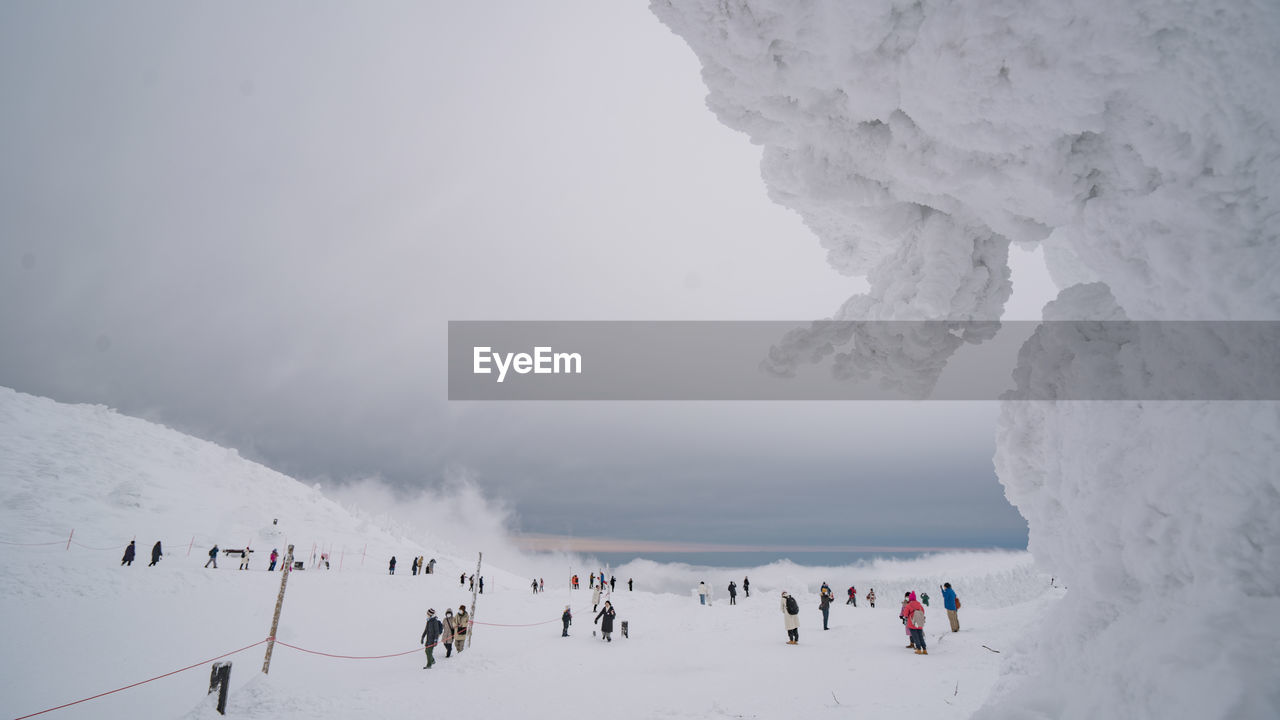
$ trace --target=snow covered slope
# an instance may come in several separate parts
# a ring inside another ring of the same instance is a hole
[[[1027,553],[970,553],[860,568],[803,568],[784,563],[751,570],[753,596],[729,607],[721,590],[744,571],[696,570],[717,589],[713,605],[704,608],[685,594],[619,591],[611,597],[632,635],[606,644],[592,636],[590,594],[547,574],[545,594],[531,595],[527,578],[490,568],[477,607],[477,624],[473,647],[425,672],[418,644],[426,608],[456,608],[472,598],[457,578],[467,561],[434,552],[431,537],[419,544],[348,512],[313,489],[239,457],[235,452],[101,407],[66,405],[0,388],[0,541],[1,570],[0,717],[16,718],[194,665],[191,670],[43,715],[52,718],[215,718],[206,697],[208,660],[266,638],[281,575],[267,572],[260,552],[249,572],[222,558],[218,570],[203,568],[209,544],[259,546],[332,544],[333,568],[291,573],[278,636],[281,642],[329,655],[315,655],[277,644],[269,677],[261,674],[262,645],[234,655],[229,717],[329,719],[418,716],[555,718],[596,707],[616,718],[847,717],[851,711],[966,718],[987,698],[1012,647],[1026,640],[1023,628],[1058,602],[1061,594],[1032,569]],[[912,655],[897,617],[897,596],[908,589],[928,590],[946,578],[964,598],[963,632],[952,636],[935,600],[928,627],[930,657]],[[849,583],[878,590],[880,608],[834,606],[830,631],[821,631],[815,588],[826,579],[841,595]],[[691,577],[691,568],[638,562],[627,568],[643,589]],[[788,589],[802,599],[801,646],[786,646],[779,604],[779,590]],[[416,553],[440,559],[439,574],[410,577],[407,560]],[[132,568],[118,564],[124,544],[136,534],[141,551]],[[570,638],[560,638],[560,612],[569,603],[576,614]],[[164,542],[165,556],[155,568],[145,566],[155,538]],[[395,577],[387,575],[386,560],[393,551],[401,561]],[[367,543],[370,557],[362,565],[359,550]],[[351,660],[335,656],[391,656]]]
[[[1280,190],[1280,3],[1219,0],[1191,2],[1070,0],[960,3],[937,0],[652,0],[653,12],[688,42],[702,62],[709,106],[723,122],[765,147],[761,171],[774,199],[802,214],[842,273],[867,276],[872,291],[849,299],[834,315],[838,319],[997,319],[1010,292],[1008,244],[1040,245],[1061,292],[1045,319],[1280,320]],[[1028,519],[1032,553],[1073,590],[1046,626],[1046,640],[985,712],[989,717],[1280,717],[1280,490],[1280,410],[1275,403],[1019,403],[1003,407],[995,462],[1010,499]],[[1112,381],[1113,368],[1140,374],[1143,359],[1110,338],[1075,337],[1053,348],[1065,362],[1040,369],[1038,380],[1071,394]],[[955,340],[944,332],[917,345],[894,347],[895,337],[869,337],[857,357],[901,357],[906,381],[928,386],[912,367],[938,367]],[[776,358],[785,365],[830,338],[790,336]],[[1220,368],[1212,359],[1180,358],[1212,382]],[[1248,637],[1224,642],[1233,624]],[[1251,351],[1225,344],[1226,356]]]

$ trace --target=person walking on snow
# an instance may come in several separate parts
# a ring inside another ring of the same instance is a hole
[[[434,609],[428,609],[427,613],[428,617],[426,625],[422,636],[419,642],[424,644],[428,664],[424,665],[424,669],[430,669],[435,663],[433,655],[434,649],[443,633],[443,626],[440,620],[436,617]]]
[[[396,566],[396,560],[395,556],[392,556],[389,563],[389,575],[394,575]]]
[[[819,608],[822,613],[823,619],[823,630],[829,630],[828,622],[829,620],[829,614],[832,598],[832,596],[828,587],[826,592],[821,592]]]
[[[124,552],[121,562],[121,566],[131,566],[131,564],[135,558],[136,548],[136,541],[131,540]]]
[[[466,580],[466,575],[465,570],[460,576],[460,585],[464,585]]]
[[[787,644],[798,645],[799,612],[798,605],[793,597],[790,596],[786,591],[782,591],[781,596],[781,610],[784,616],[784,625],[788,635],[788,639]]]
[[[278,557],[278,549],[273,549],[271,553],[270,558],[269,572],[274,571],[277,563]]]
[[[853,604],[856,608],[856,602],[857,592],[855,586],[850,586],[847,591],[848,595],[848,598],[845,605]]]
[[[249,569],[249,565],[250,555],[252,551],[246,547],[242,552],[242,559],[239,566],[240,571]],[[322,557],[322,562],[324,562],[323,555]]]
[[[611,642],[611,635],[613,628],[613,624],[616,613],[609,600],[604,602],[604,606],[599,612],[593,622],[600,621],[603,617],[603,621],[600,623],[602,636],[605,641]]]
[[[208,568],[211,562],[215,570],[217,567],[216,561],[219,550],[216,544],[215,544],[208,553],[209,559],[204,567]]]
[[[628,585],[628,591],[633,591],[633,579],[629,578],[627,583]]]
[[[161,542],[157,541],[154,545],[151,552],[151,561],[148,566],[148,567],[156,565],[162,556],[162,549]]]
[[[545,582],[543,578],[539,578],[538,585],[538,592],[545,592]]]
[[[961,606],[956,594],[948,581],[943,587],[944,608],[946,609],[952,632],[958,632],[960,628],[959,624],[957,611]]]
[[[599,586],[593,586],[592,600],[593,604],[593,608],[592,612],[596,612],[598,609],[600,601],[601,591]]]
[[[535,595],[538,591],[538,582],[536,578],[532,580],[532,591]]]
[[[904,627],[904,631],[908,639],[908,643],[905,647],[908,649],[916,648],[913,636],[907,624],[908,619],[907,616],[908,612],[907,607],[911,599],[911,594],[909,591],[905,593],[901,604],[899,616]]]
[[[465,607],[465,605],[460,605],[459,610],[455,617],[455,646],[458,653],[463,651],[467,634],[469,630],[469,625],[470,619]]]
[[[473,573],[469,578],[469,584],[468,591],[475,591],[475,576]]]
[[[749,579],[744,576],[744,581],[742,585],[745,597],[749,598]]]
[[[444,646],[446,653],[446,658],[451,657],[456,623],[452,609],[446,609],[445,616],[443,622],[443,629],[440,641]]]
[[[875,592],[873,587],[867,595],[866,598],[871,608],[874,609],[875,607],[876,597]]]
[[[729,605],[736,605],[736,589],[737,587],[735,582],[731,580],[728,587],[729,597]]]
[[[916,648],[916,654],[927,655],[927,647],[924,635],[925,612],[923,607],[917,599],[915,592],[910,592],[909,601],[905,607],[907,627],[911,635],[912,641]]]
[[[706,605],[708,590],[707,586],[704,582],[700,582],[698,586],[698,592],[700,600],[700,604]]]
[[[616,576],[611,575],[609,580],[610,588],[610,592],[616,591]]]
[[[484,579],[482,575],[479,580],[479,594],[483,594],[484,592]]]
[[[562,637],[568,637],[568,629],[572,621],[572,616],[570,606],[566,605],[562,615]]]

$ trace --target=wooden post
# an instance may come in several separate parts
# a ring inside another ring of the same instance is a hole
[[[70,533],[67,543],[66,548],[69,551],[70,546],[72,539],[74,535],[74,528],[73,528]]]
[[[216,708],[219,714],[226,715],[225,711],[229,687],[229,680],[232,663],[228,661],[214,663],[211,670],[210,683],[208,693],[212,693],[216,690],[220,691]]]
[[[262,670],[263,674],[268,674],[273,649],[288,578],[293,562],[293,545],[288,545],[284,566],[282,570],[282,581],[275,608]]]
[[[476,607],[477,589],[478,585],[474,585],[472,589],[472,600],[470,614],[470,621],[474,622]],[[481,569],[482,553],[478,553],[477,565],[475,575],[478,582],[481,578]],[[474,631],[474,624],[467,629],[467,634],[466,647],[470,648]]]

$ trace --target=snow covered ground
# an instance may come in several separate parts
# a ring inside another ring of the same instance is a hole
[[[5,639],[0,655],[0,717],[15,718],[145,680],[267,638],[281,575],[264,572],[269,549],[293,542],[309,569],[291,573],[278,636],[281,642],[335,655],[407,655],[366,661],[319,656],[276,645],[269,677],[260,673],[264,645],[234,655],[228,716],[265,718],[406,717],[432,712],[452,717],[563,717],[566,712],[606,712],[611,717],[848,717],[867,712],[929,713],[933,717],[967,717],[987,700],[1004,663],[1016,663],[1036,622],[1061,595],[1022,553],[963,553],[851,568],[805,568],[785,562],[750,570],[753,595],[730,607],[723,588],[745,572],[637,562],[619,568],[615,605],[632,632],[607,644],[593,637],[586,562],[577,567],[584,589],[569,591],[563,558],[526,557],[521,567],[485,568],[486,588],[477,605],[477,624],[472,647],[427,672],[418,642],[429,606],[439,612],[472,601],[458,574],[474,569],[476,547],[457,553],[437,552],[451,542],[411,528],[386,528],[325,498],[318,491],[242,458],[235,452],[98,406],[72,406],[0,388],[0,607]],[[217,717],[206,696],[208,662],[190,670],[41,716],[62,718]],[[910,653],[895,610],[905,589],[935,590],[928,628],[929,657]],[[785,588],[801,599],[801,644],[787,646],[778,599]],[[936,585],[951,581],[962,598],[962,633],[949,634]],[[235,558],[220,558],[218,570],[203,568],[212,542],[228,548],[253,543],[252,570],[239,572]],[[825,580],[837,591],[829,631],[822,631],[816,589]],[[702,607],[689,592],[646,592],[641,587],[690,588],[702,578],[714,588],[712,606]],[[878,591],[878,608],[842,604],[848,585]],[[437,574],[413,577],[408,565],[418,553],[439,561]],[[310,568],[312,543],[333,549],[330,571]],[[140,551],[133,567],[119,567],[123,546],[136,535]],[[570,603],[576,619],[569,638],[560,638],[559,614]],[[156,567],[146,567],[154,540],[162,539],[166,555]],[[547,592],[532,596],[528,583],[536,573],[546,578]],[[395,577],[385,571],[391,553],[399,558]],[[637,579],[637,592],[624,590],[626,576]]]

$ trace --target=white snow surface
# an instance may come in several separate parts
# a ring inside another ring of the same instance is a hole
[[[651,7],[700,57],[711,111],[763,147],[762,174],[773,199],[801,213],[843,273],[867,276],[871,292],[852,297],[832,316],[840,320],[995,320],[1011,291],[1008,244],[1040,245],[1061,294],[1045,310],[1045,319],[1277,320],[1280,303],[1280,3],[1222,0],[1192,2],[1071,0],[955,3],[938,0],[653,0]],[[1244,402],[1005,403],[994,461],[1008,496],[1030,522],[1030,548],[1042,567],[1066,582],[1072,590],[1036,634],[1045,640],[1013,662],[983,717],[1280,718],[1280,468],[1280,412],[1274,403]],[[1048,331],[1024,348],[1019,381],[1064,391],[1144,380],[1144,373],[1162,363],[1196,364],[1205,384],[1220,381],[1214,357],[1161,357],[1159,337],[1137,352],[1122,338]],[[926,389],[957,343],[948,331],[932,337],[870,337],[836,361],[867,371],[860,358],[890,358],[905,386]],[[832,343],[831,330],[820,326],[785,338],[769,361],[781,373]],[[1251,349],[1224,344],[1220,353],[1244,355]]]
[[[631,633],[608,644],[593,636],[586,564],[578,564],[584,590],[569,591],[566,572],[546,577],[547,593],[531,595],[525,575],[485,566],[486,593],[478,599],[476,621],[529,627],[477,626],[472,647],[428,671],[418,643],[428,606],[439,611],[471,602],[457,575],[474,568],[473,547],[463,556],[436,551],[446,540],[415,530],[390,529],[352,513],[301,483],[242,458],[236,452],[99,406],[68,405],[0,388],[0,539],[6,543],[0,553],[0,616],[5,624],[0,659],[0,717],[17,718],[199,663],[191,670],[40,716],[64,718],[218,718],[207,695],[208,659],[266,638],[281,575],[264,572],[269,549],[295,543],[309,568],[290,574],[278,638],[299,647],[340,655],[410,654],[373,660],[331,659],[276,645],[269,676],[261,673],[263,645],[234,655],[228,718],[499,717],[557,718],[578,710],[623,718],[838,717],[867,713],[967,717],[987,699],[1012,648],[1029,640],[1025,628],[1063,595],[1035,570],[1027,553],[981,552],[950,554],[850,568],[803,568],[784,562],[743,572],[638,561],[624,566],[612,599]],[[932,590],[927,658],[906,649],[897,603],[905,589]],[[802,600],[801,645],[785,645],[779,590],[788,589]],[[219,557],[219,569],[202,567],[213,542],[225,548],[251,542],[256,550],[250,571],[237,570],[238,558]],[[937,584],[952,581],[963,600],[961,633],[948,633]],[[822,631],[816,592],[824,580],[838,593],[829,631]],[[842,604],[849,583],[880,596],[877,609]],[[724,586],[750,572],[753,595],[729,607]],[[331,570],[311,568],[308,553],[313,542],[335,547]],[[417,553],[440,561],[436,575],[411,576],[408,564]],[[687,593],[698,578],[713,586],[713,602],[705,608]],[[132,568],[118,564],[125,543],[136,534],[139,550]],[[570,638],[560,638],[560,611],[571,604],[575,617]],[[151,544],[161,538],[166,556],[147,568]],[[645,586],[683,587],[680,592],[649,592]],[[400,560],[394,577],[385,568],[392,553]],[[635,577],[638,591],[626,592],[624,577]]]

